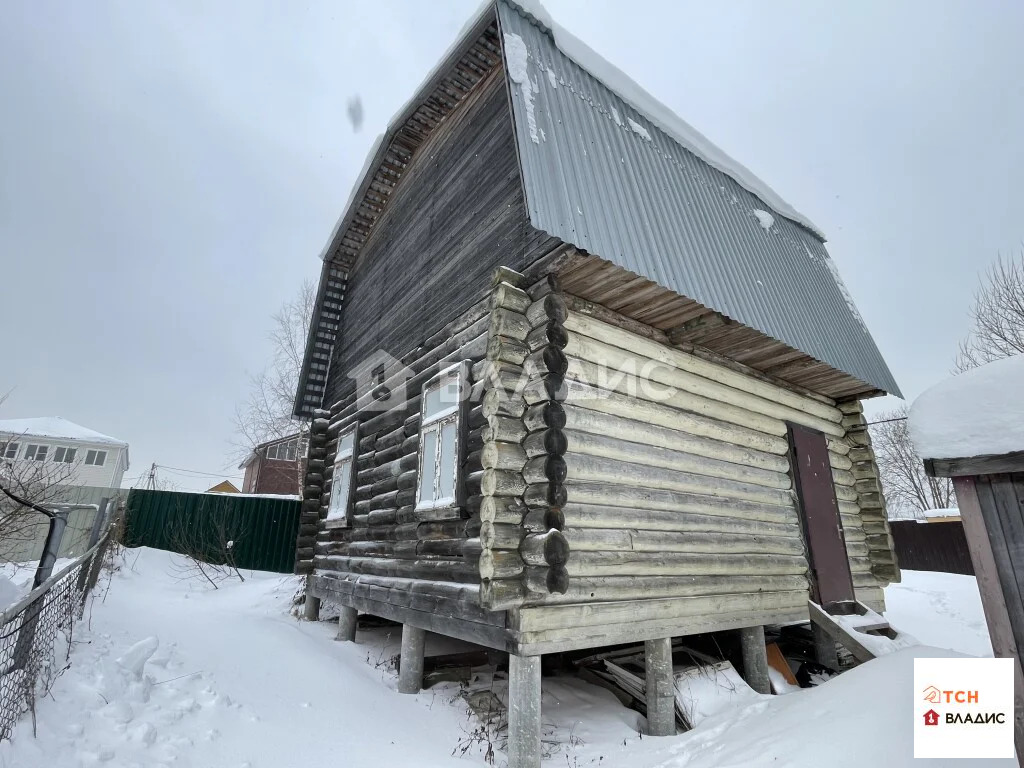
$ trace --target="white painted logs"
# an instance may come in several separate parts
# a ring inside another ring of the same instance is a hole
[[[791,390],[704,360],[682,351],[632,333],[626,330],[576,312],[570,312],[565,322],[567,330],[592,339],[600,339],[604,344],[614,346],[699,377],[707,381],[726,386],[751,395],[774,408],[781,406],[791,409],[795,417],[805,414],[828,422],[837,423],[842,420],[836,408]]]
[[[645,687],[647,714],[647,733],[651,736],[668,736],[675,735],[675,690],[672,657],[672,637],[645,641]]]

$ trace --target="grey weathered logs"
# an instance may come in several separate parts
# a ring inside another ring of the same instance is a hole
[[[859,401],[839,403],[838,408],[844,414],[843,423],[847,430],[847,442],[852,445],[849,455],[851,462],[851,474],[856,479],[857,505],[868,549],[868,557],[871,564],[870,569],[881,586],[900,579],[899,568],[894,555],[894,549],[885,506],[880,484],[880,476],[862,406]]]
[[[533,295],[524,289],[522,276],[503,268],[495,276],[485,363],[474,372],[485,381],[481,411],[486,420],[480,453],[481,471],[470,478],[470,491],[479,494],[479,568],[482,581],[481,602],[492,611],[522,604],[529,596],[564,592],[568,583],[568,542],[558,530],[564,523],[559,504],[565,497],[562,485],[566,475],[564,426],[565,416],[552,394],[559,390],[569,362],[561,350],[567,338],[562,327],[567,311],[553,278],[542,279],[544,287]],[[523,393],[531,391],[528,404]]]
[[[310,426],[307,473],[304,477],[298,536],[296,542],[296,553],[295,574],[310,575],[313,570],[313,556],[321,519],[326,516],[324,467],[327,450],[329,419],[329,411],[315,410]]]
[[[484,386],[481,412],[486,420],[480,454],[481,472],[470,478],[470,490],[480,494],[479,509],[480,520],[478,568],[482,582],[481,601],[485,608],[497,610],[520,604],[525,589],[522,582],[525,566],[518,550],[526,532],[521,525],[525,511],[521,498],[526,485],[521,473],[527,457],[521,443],[527,433],[521,419],[525,406],[522,400],[523,365],[531,351],[525,341],[531,327],[525,315],[533,300],[521,287],[523,276],[503,267],[494,276],[486,356],[480,375]]]
[[[422,385],[442,369],[468,360],[468,369],[485,354],[490,305],[483,300],[403,359],[404,369],[384,382],[395,392],[404,392],[405,402],[389,403],[389,411],[374,411],[359,392],[333,405],[324,456],[314,469],[329,481],[338,435],[358,418],[360,424],[358,448],[355,458],[354,506],[349,521],[322,522],[310,560],[323,575],[357,580],[361,586],[380,580],[409,585],[410,581],[458,586],[459,596],[450,599],[462,616],[479,612],[479,588],[463,594],[468,587],[479,584],[479,553],[468,543],[480,535],[479,503],[467,500],[466,508],[417,509],[419,430]],[[466,409],[463,476],[484,473],[481,462],[482,435],[488,425],[478,405],[472,400]],[[482,383],[469,378],[468,386],[482,390]],[[403,598],[415,603],[421,599],[418,592]],[[526,434],[517,418],[519,433]]]

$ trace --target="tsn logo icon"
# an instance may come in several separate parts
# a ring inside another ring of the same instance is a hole
[[[963,704],[979,703],[979,692],[976,690],[941,690],[933,685],[931,685],[924,689],[924,700],[932,704],[950,704],[954,703]]]

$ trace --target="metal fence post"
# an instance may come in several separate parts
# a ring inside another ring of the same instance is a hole
[[[67,526],[69,509],[56,509],[50,519],[48,532],[44,545],[44,550],[35,574],[33,582],[33,589],[37,588],[51,576],[57,560],[62,538]]]
[[[110,498],[104,497],[99,502],[87,546],[86,551],[91,550],[97,543],[103,530],[105,521],[109,517],[108,510],[110,503]],[[83,594],[82,601],[84,605],[84,594],[93,562],[95,558],[95,553],[84,561],[80,569],[77,585],[77,590]]]
[[[44,546],[44,550],[34,577],[32,589],[36,589],[52,575],[63,535],[67,525],[69,509],[55,509],[50,517],[48,532]],[[42,608],[45,604],[45,594],[36,601],[40,607],[24,620],[19,630],[13,657],[12,669],[23,669],[30,657]]]

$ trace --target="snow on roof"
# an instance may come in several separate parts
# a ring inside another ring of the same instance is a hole
[[[634,107],[665,133],[706,163],[734,179],[740,186],[760,198],[777,213],[804,226],[824,242],[825,235],[810,219],[791,206],[768,185],[691,126],[625,74],[568,31],[555,22],[539,0],[509,0],[551,31],[556,46],[567,56]],[[423,95],[424,90],[449,63],[450,57],[467,43],[465,38],[495,6],[496,0],[484,0],[465,23],[454,40],[414,93],[389,120],[387,130],[376,138],[369,150],[339,217],[320,255],[321,260],[329,260],[340,231],[381,158],[381,150]],[[647,133],[646,129],[631,121],[638,133]]]
[[[924,459],[957,458],[1005,454],[1024,450],[1024,382],[1024,355],[1017,355],[982,366],[939,383],[917,398],[910,411],[909,422],[911,437],[918,452]]]
[[[0,433],[46,438],[52,438],[122,446],[128,446],[126,442],[97,432],[60,417],[38,417],[28,418],[0,420]]]
[[[732,178],[743,188],[760,198],[777,213],[809,229],[822,240],[826,239],[821,230],[807,217],[788,204],[781,196],[744,166],[732,158],[624,73],[576,37],[555,22],[539,0],[509,0],[550,30],[558,49],[640,112],[666,134],[709,165]]]
[[[925,518],[959,517],[960,513],[959,508],[936,509],[925,510],[921,515]]]

